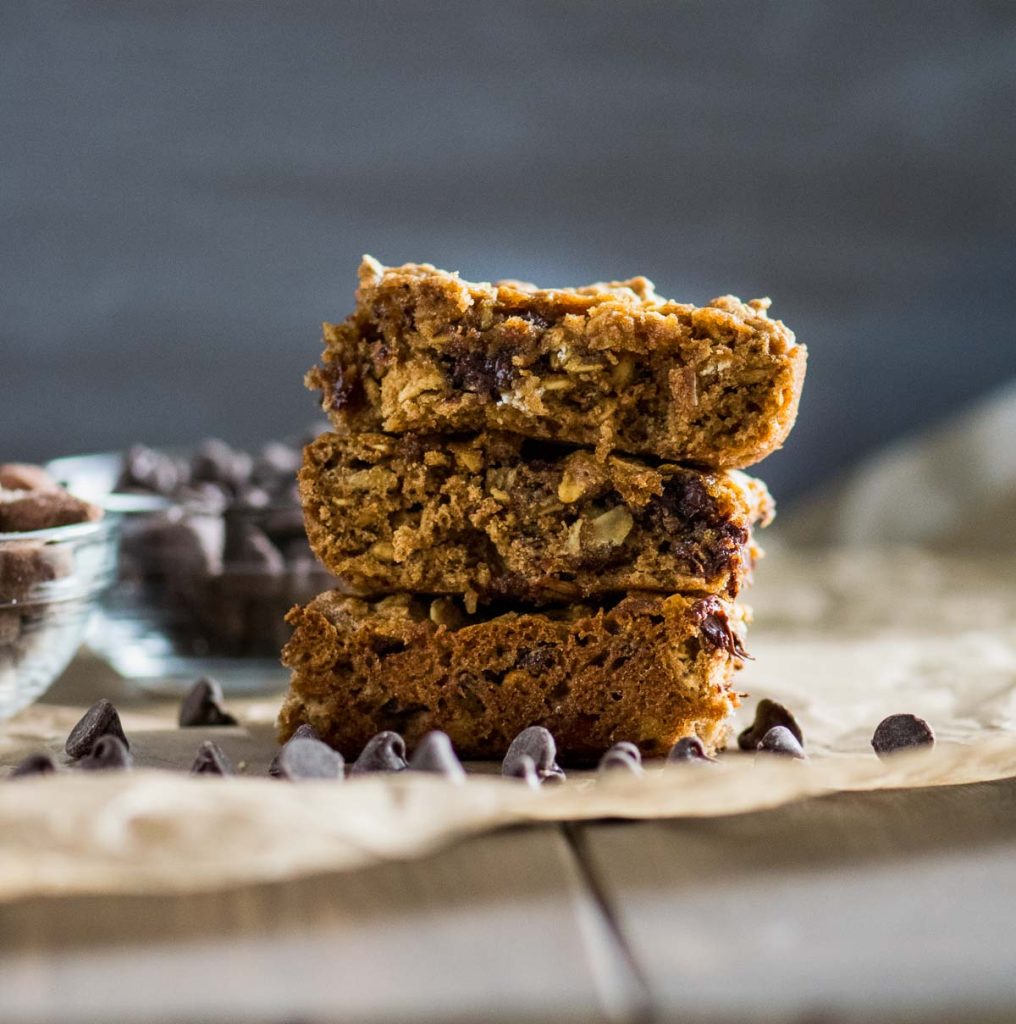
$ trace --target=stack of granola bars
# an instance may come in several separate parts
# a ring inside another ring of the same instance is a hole
[[[745,609],[735,601],[760,554],[753,532],[774,514],[766,486],[740,471],[779,447],[794,424],[807,354],[781,322],[767,317],[768,301],[722,297],[701,308],[661,299],[645,278],[573,289],[539,289],[524,283],[471,284],[426,264],[387,268],[367,257],[361,268],[356,311],[343,324],[326,325],[324,359],[308,376],[334,428],[307,446],[300,481],[307,531],[315,553],[342,584],[288,615],[295,632],[283,655],[293,681],[280,718],[283,739],[304,722],[351,757],[380,729],[400,731],[411,746],[429,730],[443,729],[463,757],[498,757],[521,729],[537,723],[551,729],[563,757],[591,759],[618,740],[634,741],[645,755],[664,754],[678,738],[694,734],[711,750],[724,741],[728,716],[739,701],[732,681],[744,658]]]

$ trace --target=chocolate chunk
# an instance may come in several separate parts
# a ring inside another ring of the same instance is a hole
[[[538,778],[542,781],[563,781],[565,774],[556,762],[556,743],[552,734],[543,726],[530,726],[518,734],[509,747],[502,764],[502,775],[515,777],[518,769],[517,760],[524,755],[529,756],[533,761]]]
[[[232,493],[237,493],[249,479],[253,462],[247,453],[236,450],[220,439],[211,438],[202,442],[195,451],[191,459],[191,476],[193,481],[207,481],[227,487]]]
[[[102,698],[90,707],[85,714],[72,729],[65,743],[65,751],[69,757],[77,759],[91,753],[97,742],[103,736],[114,736],[129,750],[129,743],[123,730],[117,710],[108,699]]]
[[[125,770],[130,768],[132,764],[132,758],[127,747],[121,739],[114,735],[107,734],[99,737],[89,754],[78,762],[77,767],[86,770]]]
[[[0,465],[0,489],[27,491],[52,491],[60,489],[56,481],[42,467],[30,464],[20,463],[6,463]]]
[[[443,732],[435,730],[423,735],[408,763],[408,770],[440,774],[455,782],[465,781],[465,772],[455,752],[448,736]]]
[[[801,744],[791,730],[787,726],[778,725],[769,729],[757,744],[757,750],[762,752],[799,759],[804,759],[806,755]]]
[[[737,742],[741,750],[754,751],[765,734],[775,726],[783,726],[790,730],[800,745],[804,743],[803,734],[793,714],[783,705],[770,699],[762,699],[757,706],[753,723],[739,734]]]
[[[205,677],[198,680],[184,698],[180,708],[178,721],[181,728],[213,726],[231,726],[237,724],[237,719],[221,708],[222,694],[221,686],[215,680]]]
[[[29,532],[85,522],[94,522],[102,517],[102,509],[76,498],[62,490],[50,491],[20,491],[0,492],[0,533],[13,532]]]
[[[24,758],[14,767],[9,776],[11,778],[53,773],[57,770],[53,758],[47,753],[33,753]]]
[[[243,518],[227,516],[224,561],[232,568],[240,567],[261,573],[273,575],[281,574],[285,569],[285,563],[281,553],[259,526]]]
[[[223,776],[228,776],[234,774],[233,766],[221,748],[212,741],[207,740],[202,742],[190,770],[190,774],[207,774]]]
[[[506,351],[483,352],[471,347],[456,353],[451,359],[450,376],[454,387],[458,390],[470,391],[491,398],[497,397],[498,393],[510,389],[515,379],[517,371],[510,353]]]
[[[290,737],[287,743],[297,739],[303,739],[307,738],[320,740],[320,736],[317,732],[310,724],[304,723],[297,727],[297,728]],[[276,754],[268,768],[268,775],[274,777],[279,777],[281,773],[279,765],[279,754]]]
[[[266,444],[261,450],[254,463],[252,478],[255,482],[270,489],[275,489],[279,484],[291,482],[299,470],[301,463],[301,454],[299,450],[284,443],[274,441]]]
[[[608,771],[618,770],[635,775],[644,775],[641,753],[636,745],[627,741],[621,741],[614,744],[605,752],[600,761],[598,770],[602,773]]]
[[[711,764],[716,762],[708,755],[702,742],[697,736],[689,736],[681,739],[672,747],[667,757],[667,764],[693,763]]]
[[[322,741],[308,737],[292,738],[278,754],[278,777],[291,781],[324,780],[341,781],[344,777],[344,762],[342,756]]]
[[[178,486],[186,482],[189,475],[187,470],[171,457],[143,445],[134,445],[129,449],[124,458],[120,476],[116,486],[116,491],[143,491],[167,497],[171,496]]]
[[[354,366],[346,367],[336,363],[329,363],[317,370],[317,376],[322,385],[323,408],[334,411],[345,409],[353,411],[362,405],[365,397],[358,369]]]
[[[510,770],[503,770],[502,775],[507,778],[513,778],[520,779],[531,788],[536,789],[540,787],[541,783],[533,758],[528,754],[523,753],[514,759]]]
[[[722,650],[739,659],[750,659],[739,637],[730,625],[726,611],[718,599],[712,596],[699,601],[695,609],[695,614],[700,624],[703,640],[715,649]]]
[[[396,772],[407,768],[405,741],[397,732],[388,730],[378,733],[369,740],[353,765],[351,770],[352,774],[361,774],[375,772]]]
[[[876,729],[870,744],[880,759],[905,749],[934,745],[935,739],[933,730],[925,720],[912,714],[902,713],[889,716],[881,721]]]

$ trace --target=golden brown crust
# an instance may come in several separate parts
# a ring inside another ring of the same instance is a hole
[[[542,724],[554,734],[563,758],[594,759],[616,740],[632,740],[648,755],[665,753],[680,736],[698,734],[711,749],[725,736],[727,716],[739,703],[730,681],[743,656],[740,639],[744,610],[718,599],[631,593],[609,607],[566,606],[555,611],[490,613],[470,618],[456,602],[446,598],[430,602],[402,594],[371,603],[329,591],[287,617],[295,632],[282,657],[294,675],[280,717],[280,740],[286,740],[301,723],[309,723],[348,758],[356,755],[372,734],[386,728],[402,732],[411,747],[431,728],[447,731],[461,757],[502,757],[514,735],[529,725]]]
[[[452,439],[432,435],[324,434],[305,449],[300,486],[308,536],[316,554],[352,593],[371,595],[400,592],[475,595],[485,600],[506,597],[544,605],[630,590],[735,595],[748,579],[757,551],[751,529],[772,517],[772,502],[763,484],[737,471],[704,472],[669,464],[652,465],[630,458],[606,457],[501,433],[486,433]]]
[[[474,285],[426,264],[387,268],[366,257],[360,272],[357,312],[342,324],[326,324],[323,362],[308,373],[307,385],[322,392],[322,404],[338,431],[436,432],[494,430],[724,468],[746,467],[779,447],[793,426],[805,371],[806,351],[780,321],[767,317],[768,300],[741,301],[726,295],[701,308],[658,298],[647,279],[570,289],[540,290],[514,282]]]

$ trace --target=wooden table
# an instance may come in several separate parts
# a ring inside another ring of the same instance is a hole
[[[36,899],[0,907],[0,1024],[38,1022],[291,1024],[295,1022],[652,1021],[711,1022],[1016,1021],[1016,778],[974,785],[831,795],[752,814],[719,818],[518,828],[472,838],[421,859],[281,883],[184,896]],[[971,573],[894,563],[876,594],[868,566],[855,561],[856,589],[847,593],[844,571],[810,566],[808,580],[828,581],[828,600],[793,585],[761,594],[757,606],[789,622],[796,607],[827,607],[839,622],[852,614],[860,637],[898,611],[898,585],[930,602],[929,578],[948,590],[956,652],[973,651],[971,637],[1013,636],[1011,574]],[[1009,713],[1013,680],[1000,646],[977,674],[1001,714]],[[910,694],[954,649],[940,637],[911,672]],[[910,617],[893,620],[892,637],[928,627],[924,603]],[[81,693],[81,662],[55,690],[54,700]],[[846,650],[834,644],[813,657],[821,665]],[[763,648],[768,627],[760,621],[755,636]],[[772,648],[759,661],[778,668]]]

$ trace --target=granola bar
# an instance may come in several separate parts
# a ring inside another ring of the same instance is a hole
[[[493,431],[460,438],[414,435],[324,434],[306,447],[299,479],[307,533],[316,554],[350,592],[365,595],[406,592],[514,599],[539,604],[576,600],[629,590],[736,595],[749,578],[758,551],[753,538],[753,525],[770,521],[774,507],[764,484],[738,471],[711,472],[614,456],[598,459],[593,453]]]
[[[724,468],[746,468],[780,447],[795,422],[807,352],[781,322],[769,318],[766,298],[746,303],[727,295],[700,308],[660,298],[646,278],[579,288],[541,289],[515,282],[474,284],[424,263],[388,269],[367,256],[361,266],[356,312],[341,324],[325,324],[323,362],[307,374],[307,385],[320,392],[322,405],[337,431],[439,432],[505,430],[523,435]]]

